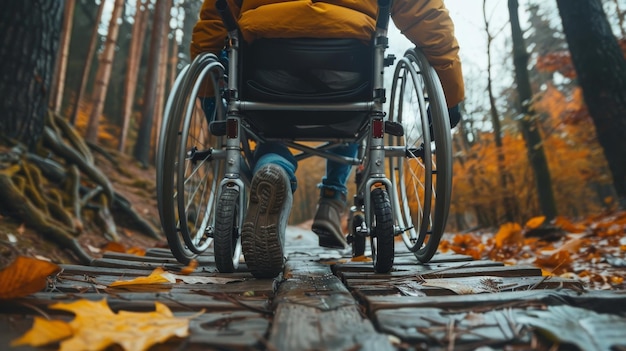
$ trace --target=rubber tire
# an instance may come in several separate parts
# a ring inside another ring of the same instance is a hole
[[[394,235],[393,218],[390,198],[387,192],[381,188],[374,188],[371,193],[372,210],[375,223],[372,223],[372,228],[373,234],[371,237],[372,255],[375,273],[387,273],[392,269],[393,265],[395,249],[394,246]]]
[[[240,224],[238,223],[239,215],[239,193],[238,189],[228,188],[222,192],[218,201],[213,244],[214,246],[214,254],[216,266],[219,272],[224,273],[232,273],[238,268],[239,256],[241,252],[240,247]]]

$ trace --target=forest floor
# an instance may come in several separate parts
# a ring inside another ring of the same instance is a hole
[[[579,219],[558,218],[548,223],[540,217],[532,219],[525,224],[507,223],[498,228],[459,233],[447,233],[440,244],[440,252],[450,251],[471,256],[476,259],[489,259],[514,264],[532,264],[542,268],[546,276],[558,276],[579,279],[585,282],[589,288],[626,290],[626,211],[613,210]],[[148,222],[160,233],[160,226],[156,195],[156,172],[153,166],[145,168],[129,156],[110,151],[117,162],[112,162],[96,153],[96,164],[110,180],[116,192],[127,199],[138,214]],[[73,264],[79,262],[69,250],[61,248],[30,228],[27,223],[20,223],[5,215],[0,217],[0,269],[6,266],[18,255],[30,256],[58,263]],[[94,258],[100,257],[105,250],[140,253],[146,249],[154,247],[168,247],[165,238],[159,240],[151,238],[121,222],[116,222],[119,242],[114,245],[105,238],[99,225],[93,222],[85,222],[84,231],[77,237],[84,250]],[[303,228],[310,228],[311,220],[298,225]],[[404,245],[400,240],[396,245]]]

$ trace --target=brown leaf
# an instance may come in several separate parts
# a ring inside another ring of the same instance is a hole
[[[57,265],[53,263],[45,261],[22,256],[18,256],[10,265],[0,272],[0,299],[9,299],[23,297],[39,291],[45,288],[47,283],[46,278],[50,275],[58,272],[62,269]]]

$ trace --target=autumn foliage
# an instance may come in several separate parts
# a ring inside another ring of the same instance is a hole
[[[616,288],[623,289],[626,272],[624,272],[626,251],[626,212],[622,211],[587,217],[578,221],[572,221],[564,217],[558,217],[547,224],[544,217],[536,217],[531,219],[523,226],[516,223],[504,223],[495,234],[487,232],[474,232],[451,235],[440,242],[440,251],[457,253],[471,256],[475,259],[489,259],[512,264],[530,264],[542,268],[545,276],[560,276],[583,280],[591,288],[605,289]]]

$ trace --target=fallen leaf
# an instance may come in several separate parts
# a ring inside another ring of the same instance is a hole
[[[498,231],[495,236],[495,247],[500,248],[506,244],[515,243],[519,243],[523,241],[523,236],[520,225],[516,223],[506,223],[501,225]]]
[[[574,224],[567,219],[561,216],[557,216],[554,220],[555,225],[560,227],[564,230],[571,233],[580,233],[585,232],[587,228],[584,225],[580,224]]]
[[[155,301],[155,312],[137,312],[121,311],[117,314],[110,310],[106,300],[92,301],[84,299],[69,303],[59,303],[48,306],[51,308],[75,313],[75,317],[69,324],[74,333],[64,337],[60,344],[60,351],[88,350],[97,351],[103,350],[113,345],[117,344],[127,351],[143,351],[148,349],[153,345],[164,342],[174,336],[181,337],[188,336],[189,320],[196,316],[182,318],[174,316],[168,307]],[[28,331],[25,335],[16,341],[24,339],[30,333],[36,334],[46,332],[40,329],[41,324],[34,324],[32,329]]]
[[[465,277],[461,279],[451,280],[453,279],[427,279],[422,285],[427,286],[443,288],[454,292],[459,295],[484,293],[491,292],[498,292],[498,285],[502,284],[503,280],[499,277],[485,276],[478,276],[476,277]]]
[[[371,262],[372,260],[372,258],[364,255],[359,255],[361,256],[352,257],[350,260],[350,261],[355,262]]]
[[[127,254],[130,254],[138,256],[145,256],[146,252],[145,249],[137,247],[132,247],[127,250],[126,251]]]
[[[108,242],[102,249],[102,251],[108,251],[112,252],[125,253],[126,251],[126,249],[124,245],[120,243],[114,242]]]
[[[176,274],[169,272],[165,272],[160,275],[172,283],[176,283],[177,281],[181,281],[187,284],[225,284],[238,281],[243,281],[243,278],[212,277],[196,276],[192,276],[181,274]]]
[[[544,222],[546,218],[545,216],[540,216],[532,218],[526,222],[525,227],[529,229],[535,229],[542,225]]]
[[[176,283],[162,274],[166,273],[162,268],[158,267],[159,268],[154,269],[149,276],[144,276],[135,278],[131,280],[119,280],[111,283],[108,287],[126,287],[136,285],[150,285],[161,284]]]
[[[19,338],[12,341],[11,346],[29,345],[37,347],[54,343],[67,338],[73,335],[73,331],[71,327],[67,322],[60,320],[49,320],[36,316],[32,328]]]
[[[194,272],[198,266],[198,261],[194,259],[192,259],[187,266],[181,269],[180,274],[187,275],[188,275]]]
[[[600,314],[590,310],[564,305],[550,306],[544,311],[530,311],[516,318],[516,322],[532,326],[547,334],[549,338],[564,343],[570,343],[576,345],[582,350],[609,350],[619,346],[626,346],[626,341],[623,334],[626,327],[626,321],[619,316],[610,314]]]
[[[12,263],[0,272],[0,299],[9,299],[27,296],[33,293],[38,292],[45,288],[47,283],[47,277],[62,270],[59,266],[53,263],[23,256],[18,256]]]

